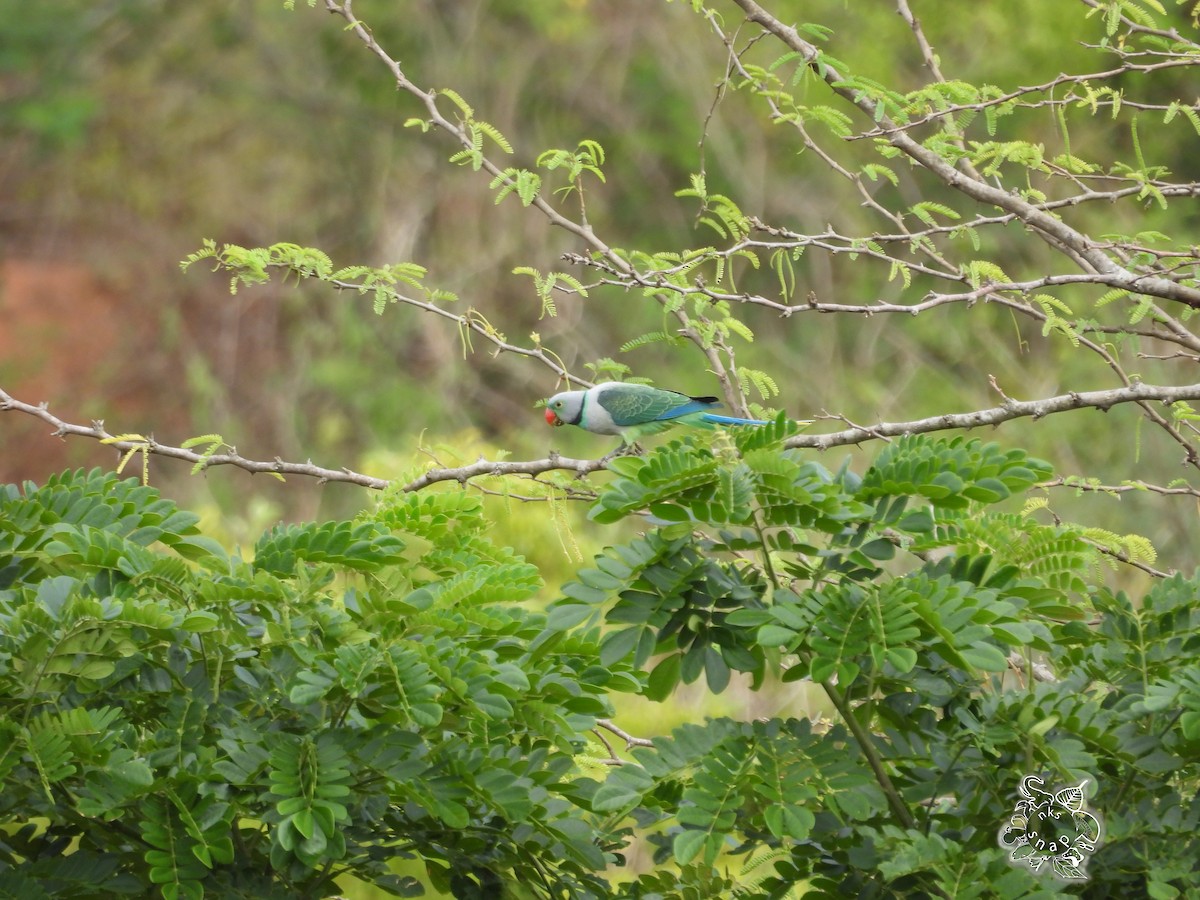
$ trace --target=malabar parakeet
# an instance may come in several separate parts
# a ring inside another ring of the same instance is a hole
[[[721,407],[718,397],[705,396],[695,397],[642,384],[608,382],[589,389],[561,392],[549,398],[545,405],[545,418],[551,426],[574,425],[594,433],[620,436],[625,444],[632,444],[644,436],[655,434],[678,423],[707,429],[717,425],[765,425],[765,421],[740,418],[716,414],[709,411]]]

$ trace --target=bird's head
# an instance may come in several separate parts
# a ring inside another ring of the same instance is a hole
[[[549,398],[545,404],[545,418],[548,424],[557,427],[566,424],[578,424],[580,420],[583,400],[584,391],[569,391],[557,394]]]

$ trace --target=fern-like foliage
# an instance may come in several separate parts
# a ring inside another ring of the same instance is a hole
[[[599,637],[548,631],[546,617],[521,606],[543,587],[538,572],[511,549],[491,544],[479,500],[462,492],[389,493],[354,522],[276,527],[257,542],[252,562],[228,555],[196,529],[197,519],[134,480],[76,471],[36,485],[0,487],[0,818],[8,836],[0,849],[0,884],[75,895],[230,896],[249,890],[268,897],[282,885],[315,897],[335,891],[334,874],[344,870],[393,892],[411,893],[420,886],[387,867],[397,844],[420,845],[436,887],[489,884],[538,855],[551,884],[585,894],[603,894],[605,862],[588,809],[560,799],[585,780],[575,761],[596,718],[611,714],[607,691],[636,689],[638,681],[623,661],[598,668]]]
[[[411,290],[419,294],[418,303],[431,304],[456,301],[457,297],[452,292],[425,284],[427,270],[418,264],[406,262],[377,266],[356,265],[335,269],[329,257],[320,250],[283,242],[264,248],[247,248],[227,243],[218,248],[215,241],[206,238],[202,247],[180,262],[184,270],[199,262],[211,260],[214,271],[222,271],[230,276],[230,291],[235,294],[241,285],[251,286],[269,282],[274,272],[300,279],[314,279],[337,288],[372,295],[375,314],[382,314],[386,308],[404,298],[402,291]],[[538,186],[515,172],[505,184],[531,199]],[[204,437],[220,438],[216,434]]]
[[[858,496],[864,500],[873,500],[886,495],[921,495],[938,507],[964,508],[971,502],[996,503],[1049,477],[1051,469],[1047,463],[1030,457],[1022,450],[1002,450],[998,444],[960,437],[945,441],[922,435],[903,437],[888,445],[864,475]]]
[[[299,563],[329,563],[361,571],[371,571],[403,558],[404,544],[400,539],[370,523],[353,526],[347,522],[318,525],[279,526],[263,536],[255,546],[254,561],[257,569],[279,575],[293,573]]]
[[[603,624],[600,664],[629,663],[645,672],[642,694],[655,701],[702,677],[711,692],[723,691],[738,672],[753,686],[774,677],[798,687],[819,685],[841,722],[830,727],[775,718],[755,724],[689,726],[630,753],[634,762],[611,773],[592,795],[594,808],[646,822],[657,860],[679,866],[675,891],[707,883],[700,874],[746,853],[756,895],[779,896],[799,881],[832,897],[849,876],[856,889],[916,882],[955,896],[965,869],[982,884],[1002,884],[1005,897],[1038,896],[1034,874],[1012,867],[995,841],[997,809],[1009,809],[1018,772],[1037,771],[1064,785],[1100,778],[1093,809],[1136,816],[1132,793],[1163,791],[1157,772],[1196,771],[1189,759],[1200,733],[1200,680],[1193,663],[1198,608],[1195,579],[1175,578],[1157,585],[1139,604],[1097,587],[1099,546],[1153,552],[1143,541],[1093,532],[1068,522],[1040,523],[1037,501],[1014,513],[1010,503],[1052,475],[1049,466],[1023,452],[972,439],[904,438],[889,445],[865,472],[829,471],[785,445],[798,427],[781,416],[768,425],[715,440],[689,436],[636,458],[619,458],[591,513],[601,523],[642,514],[657,528],[607,550],[563,587],[549,614],[549,628],[561,632]],[[1170,788],[1173,817],[1156,820],[1151,849],[1133,851],[1165,867],[1180,843],[1196,845],[1183,831],[1200,811]],[[1091,859],[1118,883],[1148,877],[1122,873],[1126,852]],[[737,895],[736,876],[720,890]]]

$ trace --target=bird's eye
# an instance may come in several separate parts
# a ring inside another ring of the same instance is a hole
[[[552,404],[557,408],[561,408],[563,402],[559,401]]]

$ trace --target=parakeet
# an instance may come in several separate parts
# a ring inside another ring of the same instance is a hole
[[[625,444],[630,444],[647,435],[654,434],[679,423],[708,429],[716,425],[765,425],[765,421],[719,415],[708,411],[722,406],[716,396],[697,397],[640,384],[608,382],[589,389],[561,392],[549,398],[545,405],[545,418],[551,426],[575,425],[593,433],[620,436]]]

